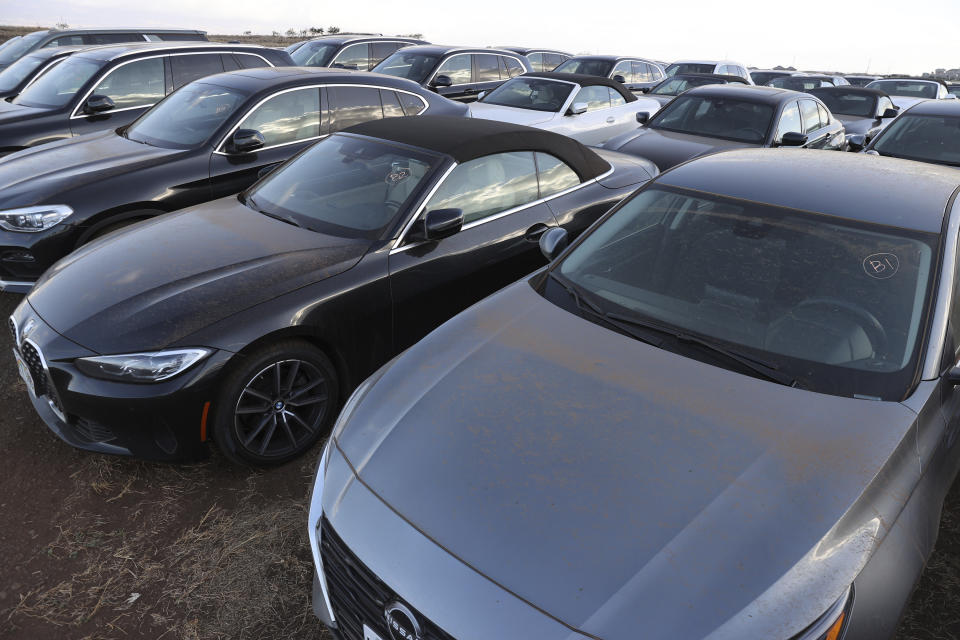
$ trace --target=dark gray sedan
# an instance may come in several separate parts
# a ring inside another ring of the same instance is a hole
[[[728,84],[697,87],[683,93],[654,115],[647,124],[634,131],[610,139],[602,147],[642,157],[654,162],[661,171],[696,157],[738,148],[790,146],[837,150],[845,147],[844,127],[821,101],[809,94],[783,89]]]
[[[546,269],[495,294],[448,322],[369,378],[347,402],[321,460],[308,518],[316,569],[314,610],[344,640],[529,638],[534,639],[882,640],[891,634],[935,541],[942,502],[960,464],[960,307],[956,302],[959,174],[948,168],[854,154],[741,150],[700,159],[663,174],[607,215]],[[563,245],[562,230],[546,233],[540,243],[551,256]]]

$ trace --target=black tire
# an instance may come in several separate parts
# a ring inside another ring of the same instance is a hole
[[[227,376],[222,385],[214,410],[212,436],[219,449],[234,462],[261,467],[279,465],[300,456],[329,431],[336,416],[339,403],[339,387],[336,371],[329,358],[318,348],[304,341],[286,340],[260,348],[246,356]]]

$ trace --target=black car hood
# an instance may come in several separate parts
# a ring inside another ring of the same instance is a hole
[[[758,147],[763,145],[738,142],[720,139],[672,132],[644,127],[632,133],[626,138],[616,138],[606,143],[603,147],[646,158],[657,165],[660,171],[664,171],[678,164],[697,157],[725,150]]]
[[[843,125],[847,135],[864,135],[869,131],[879,126],[877,120],[873,118],[862,117],[840,114],[833,114]]]
[[[13,104],[4,100],[0,100],[0,127],[11,126],[19,122],[42,117],[49,115],[53,111],[49,109],[30,107],[23,105]]]
[[[913,428],[915,414],[901,404],[837,397],[779,385],[692,360],[633,340],[554,306],[521,281],[447,322],[383,370],[351,414],[336,442],[364,484],[419,531],[489,579],[573,627],[599,638],[702,638],[727,625],[716,637],[790,637],[822,614],[845,591],[898,513],[919,475]],[[752,616],[752,633],[730,633],[731,621]]]
[[[76,187],[88,186],[118,175],[133,173],[151,166],[177,159],[191,152],[155,147],[131,141],[110,130],[49,143],[26,149],[0,159],[0,202],[6,208],[44,203],[59,203],[58,197]]]
[[[358,262],[370,244],[368,240],[354,240],[320,234],[279,221],[245,207],[234,196],[145,222],[94,242],[69,255],[46,272],[27,298],[36,312],[58,333],[99,354],[159,349],[235,313],[345,271]]]

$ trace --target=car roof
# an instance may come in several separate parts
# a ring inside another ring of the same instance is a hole
[[[145,28],[79,28],[51,29],[34,32],[31,33],[45,33],[50,35],[79,34],[105,34],[128,33],[141,33],[145,34],[160,33],[177,33],[202,34],[206,35],[207,31],[193,29],[169,28],[143,27]]]
[[[500,49],[481,47],[472,47],[430,44],[425,44],[402,48],[403,53],[417,53],[439,55],[444,55],[455,52],[472,53],[485,53],[514,56],[518,55],[516,52]]]
[[[876,97],[889,97],[887,93],[877,89],[862,87],[858,87],[851,85],[844,85],[840,86],[821,87],[808,90],[806,92],[815,95],[822,93],[829,94],[849,94],[870,95]]]
[[[732,64],[742,66],[741,62],[730,60],[721,60],[699,59],[684,59],[680,60],[677,60],[670,64],[705,64],[722,65],[726,64],[728,65]]]
[[[524,55],[537,52],[550,53],[558,54],[569,57],[573,57],[573,54],[556,49],[537,47],[525,47],[503,46],[499,46],[498,49],[510,51]]]
[[[612,79],[604,77],[581,74],[576,74],[559,72],[528,72],[521,75],[528,77],[534,77],[567,82],[574,82],[582,87],[589,86],[605,86],[615,90],[628,102],[637,101],[637,97],[624,85]]]
[[[613,62],[623,60],[638,60],[640,61],[657,63],[649,59],[640,56],[620,55],[577,55],[570,58],[572,60],[596,60],[609,61]]]
[[[168,50],[175,51],[201,51],[209,49],[237,51],[248,50],[253,52],[262,51],[268,48],[259,45],[247,44],[234,44],[215,42],[186,42],[166,41],[164,42],[143,42],[110,44],[87,49],[75,55],[98,60],[110,60],[143,52],[164,51]]]
[[[494,120],[426,115],[368,121],[348,128],[344,132],[388,140],[452,156],[460,164],[489,154],[516,151],[539,151],[555,156],[571,167],[583,181],[595,178],[609,171],[611,166],[593,151],[573,139],[554,132]]]
[[[29,57],[45,59],[49,59],[61,55],[67,55],[72,53],[78,51],[94,48],[89,45],[66,45],[68,46],[47,47],[39,48],[28,53],[23,57]]]
[[[960,172],[953,168],[886,157],[846,153],[828,153],[821,150],[791,149],[748,149],[731,151],[702,157],[665,172],[657,179],[658,183],[756,202],[825,214],[842,218],[936,233],[941,231],[945,207],[960,184]]]
[[[926,100],[918,103],[902,113],[908,113],[912,115],[923,115],[960,116],[960,100]]]
[[[703,95],[724,96],[761,103],[772,104],[778,104],[784,101],[794,99],[803,94],[792,90],[766,86],[759,86],[732,83],[728,84],[722,84],[706,85],[689,89],[683,95]]]
[[[209,75],[194,81],[196,83],[206,83],[253,93],[264,89],[312,84],[330,84],[335,83],[376,85],[414,92],[421,96],[424,92],[419,84],[406,79],[383,74],[336,68],[308,67],[256,67]]]
[[[372,42],[383,41],[395,41],[410,42],[416,44],[428,44],[425,40],[403,36],[385,36],[377,34],[337,34],[321,36],[304,41],[303,44],[311,42],[319,42],[340,44],[344,44],[352,42],[359,42],[368,41]]]
[[[665,78],[664,81],[676,78],[707,79],[720,80],[730,83],[743,84],[747,84],[745,80],[739,76],[724,74],[689,73],[679,73]]]

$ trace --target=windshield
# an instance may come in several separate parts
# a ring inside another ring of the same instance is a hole
[[[903,80],[879,80],[867,84],[869,88],[877,89],[890,95],[931,99],[936,99],[939,85],[931,82]]]
[[[828,108],[830,112],[837,114],[868,118],[876,118],[878,106],[876,96],[852,92],[848,93],[829,89],[814,89],[809,92],[819,98]]]
[[[960,97],[960,85],[949,85],[947,88],[948,93],[952,95]]]
[[[601,310],[628,319],[644,320],[721,345],[736,345],[804,388],[830,394],[902,400],[911,384],[917,366],[938,236],[835,217],[670,188],[654,187],[641,192],[586,237],[555,270]]]
[[[890,156],[941,164],[960,166],[960,117],[925,115],[914,115],[907,113],[896,118],[875,141],[871,148],[881,154]]]
[[[333,56],[340,48],[340,44],[326,43],[315,41],[308,41],[295,49],[291,54],[290,52],[291,57],[298,66],[314,66],[323,67],[327,66]]]
[[[46,62],[47,58],[44,56],[36,56],[28,55],[22,57],[6,68],[0,71],[0,91],[11,91],[15,89],[28,78]]]
[[[483,99],[482,103],[549,112],[558,112],[566,102],[574,88],[573,84],[531,77],[520,77],[510,80],[494,90]]]
[[[47,35],[47,32],[41,31],[28,34],[11,43],[7,46],[0,47],[0,65],[6,65],[11,63],[19,58],[29,51],[43,38]]]
[[[439,61],[439,56],[413,52],[405,52],[401,50],[386,58],[370,71],[408,79],[422,84]]]
[[[585,58],[581,59],[573,58],[564,62],[553,70],[557,73],[572,73],[603,77],[607,77],[611,72],[613,65],[611,61],[599,59],[593,59]]]
[[[790,75],[788,73],[773,71],[768,72],[760,71],[749,71],[750,75],[755,85],[761,86],[765,85],[775,78]]]
[[[673,96],[678,95],[691,88],[711,84],[723,84],[723,82],[713,78],[676,77],[672,77],[665,80],[655,87],[650,93],[660,95],[668,95]]]
[[[767,83],[767,86],[798,91],[807,91],[825,86],[832,86],[832,83],[827,82],[819,78],[806,77],[802,76],[784,76],[775,78]]]
[[[163,148],[192,148],[206,142],[246,99],[247,94],[237,90],[199,82],[194,82],[179,89],[145,113],[126,130],[125,136],[132,140]]]
[[[712,74],[717,66],[712,63],[675,63],[668,66],[665,71],[667,76],[673,76],[677,74]]]
[[[369,139],[342,135],[334,135],[318,143],[272,173],[242,196],[249,207],[273,216],[283,218],[308,229],[330,235],[352,238],[376,239],[404,208],[434,167],[442,161],[440,157]]]
[[[648,126],[654,129],[660,129],[693,135],[704,136],[756,144],[762,144],[765,140],[773,119],[774,110],[773,105],[763,104],[725,97],[680,95],[655,115]]]
[[[97,73],[103,64],[102,61],[72,56],[42,75],[15,98],[13,103],[31,107],[50,108],[62,107],[70,102],[78,91]]]

